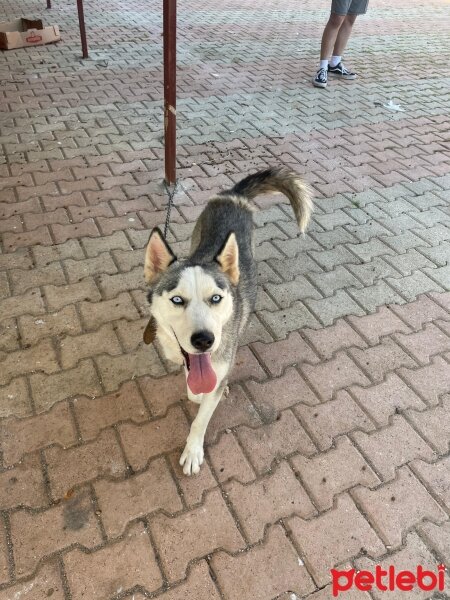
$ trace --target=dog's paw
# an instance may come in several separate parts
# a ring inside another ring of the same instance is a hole
[[[183,469],[183,473],[186,475],[199,474],[201,464],[203,463],[204,455],[203,445],[198,442],[190,442],[188,441],[182,454],[179,462]]]

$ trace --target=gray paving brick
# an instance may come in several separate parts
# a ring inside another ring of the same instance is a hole
[[[442,287],[436,283],[421,271],[419,271],[411,275],[398,279],[387,278],[386,281],[404,297],[407,301],[411,301],[421,294],[433,291],[437,291],[439,292],[443,291]],[[433,272],[437,271],[436,268]]]
[[[307,308],[302,301],[296,301],[291,307],[277,311],[272,312],[266,311],[261,311],[258,315],[265,324],[269,327],[276,339],[284,339],[289,332],[308,327],[317,328],[320,324]]]
[[[426,210],[434,206],[441,206],[446,204],[445,200],[441,197],[439,192],[426,192],[424,194],[408,198],[408,201],[413,205],[420,210]]]
[[[361,282],[345,268],[342,266],[338,266],[333,271],[312,275],[311,279],[324,295],[327,296],[333,295],[335,291],[349,286],[353,286],[357,287],[361,286]]]
[[[437,246],[431,247],[420,247],[419,251],[428,258],[435,264],[438,266],[444,266],[450,263],[450,242],[443,242]]]
[[[320,298],[322,297],[319,291],[303,276],[297,276],[294,281],[277,284],[266,284],[266,289],[268,292],[281,308],[289,307],[294,301],[306,298]]]
[[[371,220],[364,224],[356,227],[349,226],[348,229],[360,242],[366,242],[372,239],[382,235],[390,235],[391,232],[378,222]]]
[[[440,242],[450,240],[450,228],[446,227],[442,224],[438,224],[434,226],[429,228],[417,230],[416,232],[418,236],[419,236],[430,244],[434,246],[440,243]]]
[[[348,248],[355,254],[360,257],[362,261],[366,262],[370,261],[375,257],[392,254],[395,252],[388,246],[378,239],[373,239],[367,242],[358,244],[348,244]],[[353,261],[346,261],[349,263],[354,262],[352,263],[358,262],[355,260]]]
[[[319,215],[315,216],[315,221],[319,223],[325,230],[332,230],[337,227],[350,224],[350,225],[354,225],[355,221],[347,214],[343,211],[337,208],[333,213],[329,213],[324,215]]]
[[[382,240],[398,254],[404,253],[412,248],[424,247],[428,243],[424,241],[413,232],[409,230],[408,232],[398,235],[387,237],[383,237]]]
[[[375,284],[362,289],[348,288],[348,292],[358,303],[364,307],[367,312],[372,313],[380,306],[392,303],[404,303],[404,299],[384,281],[380,281]]]
[[[305,300],[305,303],[321,322],[325,326],[331,325],[337,318],[350,315],[364,315],[365,311],[343,290],[339,290],[332,296],[324,299],[316,300]]]
[[[286,258],[282,260],[268,260],[269,266],[279,273],[284,280],[289,281],[298,275],[322,272],[321,267],[306,254],[302,254],[301,256],[293,258]]]
[[[338,227],[332,231],[326,232],[313,232],[311,235],[320,245],[327,249],[331,249],[342,244],[349,243],[356,243],[358,239],[342,227]]]
[[[433,269],[424,269],[425,273],[431,278],[435,281],[446,291],[450,291],[450,265],[446,264],[448,265],[443,266]]]
[[[413,249],[411,249],[404,254],[400,254],[393,256],[386,256],[385,261],[391,264],[404,275],[408,275],[424,267],[432,267],[433,263],[420,253]]]
[[[318,264],[329,270],[333,269],[339,265],[345,265],[351,263],[359,263],[358,258],[353,255],[348,249],[343,246],[339,246],[331,250],[326,250],[318,252],[312,251],[309,254]]]

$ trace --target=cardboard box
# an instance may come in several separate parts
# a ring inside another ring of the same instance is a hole
[[[41,45],[56,42],[60,40],[59,28],[55,25],[44,27],[41,20],[33,20],[22,18],[9,22],[0,22],[0,49],[4,50],[32,46]]]

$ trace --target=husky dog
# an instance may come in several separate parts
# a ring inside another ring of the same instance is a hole
[[[167,358],[177,364],[184,365],[189,399],[201,405],[192,424],[180,462],[186,475],[198,473],[204,457],[203,444],[207,425],[227,385],[227,378],[235,359],[239,337],[244,330],[255,304],[257,292],[257,271],[254,255],[252,209],[247,201],[261,194],[281,192],[289,199],[301,232],[307,227],[312,209],[312,195],[309,187],[295,174],[283,168],[271,168],[246,177],[229,190],[220,193],[209,201],[194,227],[189,257],[183,260],[177,259],[157,227],[152,230],[146,250],[144,273],[146,282],[150,285],[149,299],[152,317],[143,337],[148,344],[156,336]]]

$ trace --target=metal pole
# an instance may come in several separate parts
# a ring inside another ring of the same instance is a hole
[[[164,55],[164,121],[165,143],[165,180],[168,185],[175,184],[176,180],[176,25],[176,0],[163,0],[163,33]]]
[[[86,35],[83,4],[83,0],[77,0],[77,5],[79,24],[80,35],[81,39],[82,53],[82,58],[84,59],[88,58],[88,51]]]
[[[47,0],[47,9],[51,9],[52,8],[51,4],[51,0]]]

